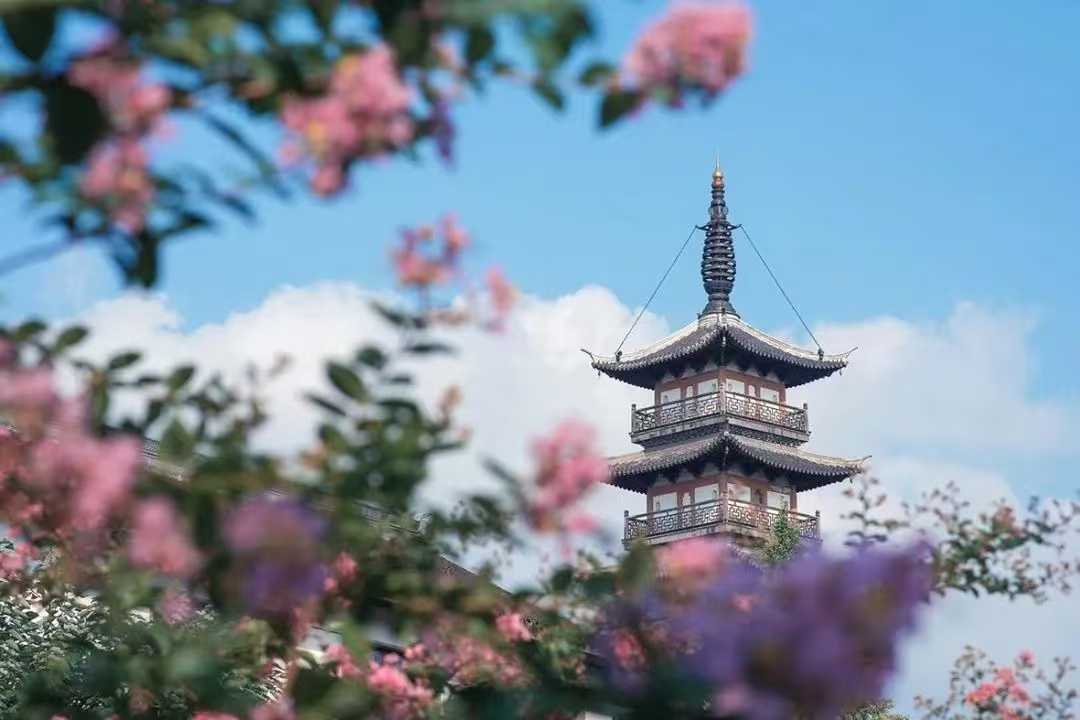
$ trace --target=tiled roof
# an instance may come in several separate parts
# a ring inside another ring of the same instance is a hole
[[[611,458],[609,464],[612,485],[639,492],[644,492],[644,483],[652,474],[715,457],[722,457],[726,448],[730,458],[749,460],[787,474],[797,490],[808,490],[840,481],[859,472],[865,459],[853,460],[831,457],[808,452],[799,448],[767,442],[724,431],[717,435],[653,450],[637,452]]]
[[[719,357],[722,353],[730,359],[741,353],[761,365],[767,365],[779,375],[789,388],[826,377],[847,366],[849,353],[829,355],[797,347],[768,335],[730,314],[708,314],[658,342],[637,351],[614,357],[593,356],[592,367],[614,378],[642,387],[651,388],[668,364],[679,363],[696,358]]]

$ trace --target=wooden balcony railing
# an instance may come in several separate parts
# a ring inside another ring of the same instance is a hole
[[[632,407],[631,433],[636,433],[675,424],[688,420],[723,414],[750,419],[804,433],[808,432],[807,408],[799,408],[730,392],[714,392],[646,408]]]
[[[624,542],[660,536],[715,525],[726,524],[766,531],[771,531],[779,515],[786,512],[801,538],[820,539],[820,514],[808,515],[776,508],[768,508],[760,505],[728,498],[722,498],[687,506],[625,517]]]

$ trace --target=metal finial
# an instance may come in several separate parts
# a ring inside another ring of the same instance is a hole
[[[732,234],[733,225],[728,221],[723,172],[719,167],[719,157],[712,178],[712,200],[709,207],[709,218],[706,228],[706,237],[703,249],[701,268],[702,281],[708,297],[708,302],[701,315],[716,313],[738,316],[730,300],[734,284],[736,267]]]

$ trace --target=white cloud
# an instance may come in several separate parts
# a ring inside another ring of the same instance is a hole
[[[976,466],[963,459],[974,452],[1069,452],[1078,409],[1031,396],[1030,317],[964,304],[940,325],[882,317],[848,325],[825,325],[816,333],[830,350],[859,346],[846,373],[797,391],[796,401],[809,401],[815,451],[855,456],[874,453],[873,469],[897,500],[954,480],[968,497],[986,502],[1002,497],[1015,501],[1018,494],[989,461]],[[589,287],[549,302],[526,297],[511,329],[501,337],[466,330],[454,337],[462,352],[456,358],[425,363],[419,387],[422,397],[432,400],[450,385],[460,385],[465,397],[460,419],[477,432],[471,452],[437,462],[425,498],[440,505],[459,491],[489,484],[476,458],[492,455],[512,467],[528,468],[527,441],[566,416],[578,415],[595,423],[603,449],[612,454],[628,451],[629,404],[648,402],[648,393],[596,375],[579,349],[612,352],[635,315],[606,289]],[[310,440],[313,416],[299,395],[322,384],[321,366],[326,357],[344,355],[363,342],[389,343],[391,336],[369,309],[367,293],[350,283],[326,283],[281,289],[254,310],[232,314],[225,321],[188,330],[163,298],[130,296],[97,305],[86,316],[98,331],[89,349],[96,353],[136,346],[150,348],[152,364],[163,366],[190,360],[237,376],[250,361],[265,363],[282,351],[293,358],[293,367],[269,390],[273,420],[258,441],[280,450],[296,449]],[[918,641],[911,645],[897,691],[941,692],[947,680],[947,671],[963,644],[970,642],[1009,656],[1026,647],[1046,656],[1080,644],[1080,620],[1059,601],[1040,608],[1021,603],[972,602],[959,598],[936,608]],[[643,512],[644,498],[612,488],[601,488],[585,505],[617,537],[621,534],[623,510]],[[842,486],[833,486],[800,500],[802,510],[822,509],[825,531],[836,538],[845,528],[836,516],[843,510]],[[628,346],[641,345],[663,336],[670,329],[663,319],[646,313]],[[521,580],[536,566],[536,558],[516,557],[508,577]]]

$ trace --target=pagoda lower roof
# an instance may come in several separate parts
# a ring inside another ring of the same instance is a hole
[[[731,313],[710,313],[663,339],[640,350],[611,357],[593,355],[592,367],[614,378],[639,387],[650,389],[668,372],[678,377],[685,366],[704,365],[711,360],[722,366],[732,362],[739,366],[756,369],[763,374],[773,372],[788,387],[794,387],[826,377],[847,366],[849,353],[828,355],[797,347],[758,330]]]
[[[724,432],[713,436],[660,448],[609,458],[610,485],[641,493],[645,493],[657,474],[712,462],[722,469],[732,461],[739,461],[785,475],[796,491],[810,490],[835,483],[861,472],[866,458],[853,460],[820,455],[795,447],[768,442],[728,432]]]

